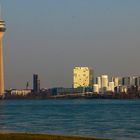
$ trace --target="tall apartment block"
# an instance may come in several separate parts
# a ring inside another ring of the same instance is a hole
[[[87,67],[75,67],[73,70],[73,86],[74,88],[83,87],[91,87],[92,89],[93,81],[93,70],[91,68]]]
[[[106,92],[108,89],[109,80],[108,79],[108,75],[101,75],[101,86],[102,92]]]
[[[100,90],[101,87],[101,77],[96,77],[96,85],[97,83]]]

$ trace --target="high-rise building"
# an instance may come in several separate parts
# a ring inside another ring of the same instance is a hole
[[[119,86],[121,86],[123,82],[123,81],[122,77],[117,77],[119,78],[118,83]]]
[[[119,77],[112,77],[112,82],[114,82],[114,86],[116,87],[119,86]]]
[[[130,86],[135,85],[135,77],[123,77],[122,80],[122,85],[126,86]]]
[[[38,78],[38,74],[34,74],[33,77],[33,92],[37,93],[38,91],[39,93],[40,87],[40,80]]]
[[[97,84],[93,84],[93,92],[95,93],[99,93],[99,85]]]
[[[108,75],[101,75],[101,86],[102,92],[106,92],[108,89]]]
[[[87,67],[75,67],[73,70],[73,86],[74,88],[83,87],[91,87],[92,89],[93,81],[93,70],[91,68]]]
[[[109,85],[108,90],[112,92],[114,92],[114,82],[109,82]]]
[[[140,86],[140,77],[136,77],[135,80],[135,84],[136,86]]]
[[[136,84],[136,77],[132,76],[133,77],[129,77],[131,78],[130,83],[131,86],[135,86]]]
[[[4,64],[3,59],[3,43],[2,42],[4,33],[6,29],[5,26],[5,22],[4,21],[0,19],[0,96],[3,96],[4,94],[4,66],[3,62]]]
[[[101,87],[101,77],[96,77],[96,85],[97,83],[100,90]]]

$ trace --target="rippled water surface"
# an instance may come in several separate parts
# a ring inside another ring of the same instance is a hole
[[[102,137],[120,139],[140,139],[140,100],[85,100],[76,99],[74,100],[10,100],[0,101],[0,132],[22,132],[43,133],[56,134],[69,135],[92,136],[98,137]]]

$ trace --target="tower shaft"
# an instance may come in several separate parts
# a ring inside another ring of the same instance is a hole
[[[4,95],[4,69],[3,56],[3,46],[2,37],[3,39],[2,35],[0,35],[0,96]],[[0,34],[3,34],[3,33],[0,32]]]

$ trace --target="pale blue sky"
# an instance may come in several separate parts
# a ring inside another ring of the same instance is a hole
[[[1,0],[3,18],[6,22],[7,28],[4,39],[5,80],[6,88],[24,88],[26,84],[26,81],[30,81],[30,86],[32,87],[32,73],[38,73],[40,77],[42,87],[62,86],[71,87],[72,83],[72,70],[74,66],[91,66],[95,71],[95,75],[106,74],[110,76],[123,76],[136,75],[140,76],[140,65],[139,67],[140,59],[140,0]]]

